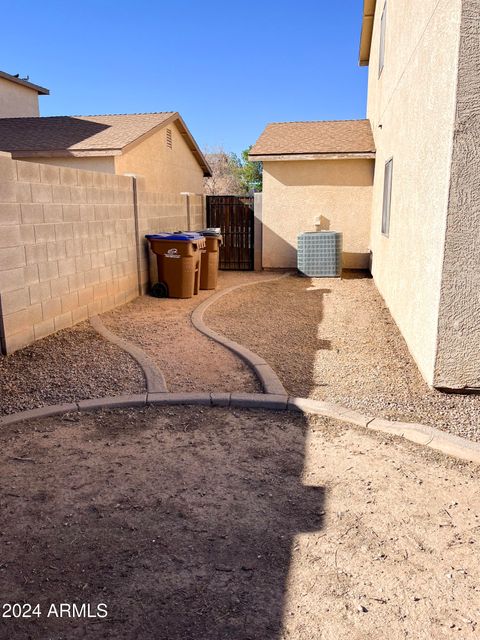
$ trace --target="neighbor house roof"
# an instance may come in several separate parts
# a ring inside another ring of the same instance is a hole
[[[0,78],[5,79],[17,84],[22,85],[35,91],[39,94],[44,95],[49,95],[49,90],[45,88],[30,82],[26,79],[19,78],[18,76],[9,74],[0,70]]]
[[[90,116],[64,116],[40,117],[0,118],[0,150],[11,152],[15,158],[29,157],[102,156],[119,155],[140,142],[158,129],[174,122],[206,176],[210,175],[210,168],[198,146],[178,112],[160,112],[158,113],[102,115]]]
[[[369,62],[373,29],[373,25],[376,6],[376,0],[364,0],[363,11],[361,34],[360,42],[359,61],[359,66],[368,66]]]
[[[346,120],[344,121],[324,121],[272,123],[267,126],[249,153],[250,160],[258,160],[313,159],[327,157],[374,157],[375,147],[369,120]]]

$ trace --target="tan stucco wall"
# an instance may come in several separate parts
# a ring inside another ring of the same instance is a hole
[[[25,161],[52,165],[56,166],[67,167],[89,171],[93,171],[112,174],[115,174],[115,162],[113,156],[99,156],[97,157],[75,157],[37,158],[21,158],[22,161]]]
[[[451,388],[480,388],[480,150],[478,142],[480,138],[480,50],[478,45],[480,40],[480,5],[477,0],[464,0],[462,16],[456,115],[447,221],[446,241],[440,303],[438,343],[434,382],[435,386]]]
[[[35,117],[39,115],[38,96],[38,92],[29,88],[8,80],[4,78],[0,78],[0,117],[4,118],[9,117]]]
[[[315,223],[315,218],[320,217],[321,230],[343,231],[343,268],[369,268],[369,239],[373,168],[373,160],[363,159],[359,160],[324,160],[263,162],[263,198],[262,211],[263,233],[263,268],[288,268],[296,266],[297,235],[302,232],[319,230]]]
[[[375,281],[406,341],[410,350],[427,382],[433,385],[441,281],[452,148],[461,7],[461,0],[404,0],[388,2],[385,63],[382,75],[378,80],[378,60],[380,21],[384,1],[377,2],[369,70],[368,116],[371,121],[377,150],[372,215],[371,244],[373,255],[372,271]],[[385,161],[394,157],[390,234],[388,238],[381,235],[382,204]]]
[[[163,193],[176,194],[183,192],[204,193],[203,172],[201,168],[174,123],[162,128],[123,154],[115,157],[116,174],[132,173],[141,175],[145,177],[147,189]],[[172,136],[172,149],[168,148],[166,142],[166,128],[171,128]]]

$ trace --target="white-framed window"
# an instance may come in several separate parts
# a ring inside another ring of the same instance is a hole
[[[385,55],[385,43],[386,31],[387,9],[387,2],[385,2],[381,18],[380,33],[379,61],[379,67],[378,76],[380,77],[382,73],[384,67]]]
[[[388,237],[390,229],[391,202],[392,194],[393,163],[393,157],[385,163],[384,182],[383,200],[382,217],[382,223],[381,230],[382,234]]]

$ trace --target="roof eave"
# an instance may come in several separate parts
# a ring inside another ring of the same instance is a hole
[[[189,130],[185,123],[178,113],[178,119],[176,122],[178,128],[187,145],[196,159],[203,171],[203,177],[212,177],[212,170],[206,159],[203,154]]]
[[[374,18],[376,5],[376,0],[364,0],[362,24],[360,40],[359,61],[359,66],[368,66],[369,64],[371,45],[372,39]]]
[[[361,152],[340,152],[318,153],[283,153],[275,154],[249,154],[248,159],[254,162],[287,161],[310,160],[325,160],[348,159],[375,159],[375,151],[363,151]]]
[[[91,149],[87,150],[77,149],[72,150],[68,149],[50,150],[30,150],[26,149],[22,150],[13,150],[9,151],[14,159],[29,158],[44,158],[67,157],[83,157],[114,156],[121,155],[122,151],[121,149],[114,148],[108,149]]]
[[[0,78],[2,78],[36,91],[39,95],[49,95],[50,93],[48,89],[25,80],[18,78],[0,70]]]

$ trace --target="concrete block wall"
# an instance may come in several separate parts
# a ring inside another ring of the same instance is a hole
[[[149,248],[148,242],[145,238],[145,234],[163,231],[172,232],[182,230],[197,230],[205,227],[205,204],[203,195],[193,194],[164,194],[145,191],[145,180],[139,176],[136,180],[138,215],[139,254],[139,264],[141,292],[145,294],[152,280],[156,278],[156,258]]]
[[[206,196],[202,194],[190,194],[189,199],[190,214],[190,218],[191,228],[195,230],[201,229],[206,227]]]
[[[9,154],[0,153],[0,341],[2,353],[10,353],[47,335],[131,300],[138,295],[140,288],[139,275],[141,271],[144,282],[148,281],[148,253],[138,254],[138,247],[144,244],[143,235],[166,229],[187,228],[187,212],[184,196],[166,196],[139,190],[135,199],[134,181],[132,177],[100,173],[12,160]]]

